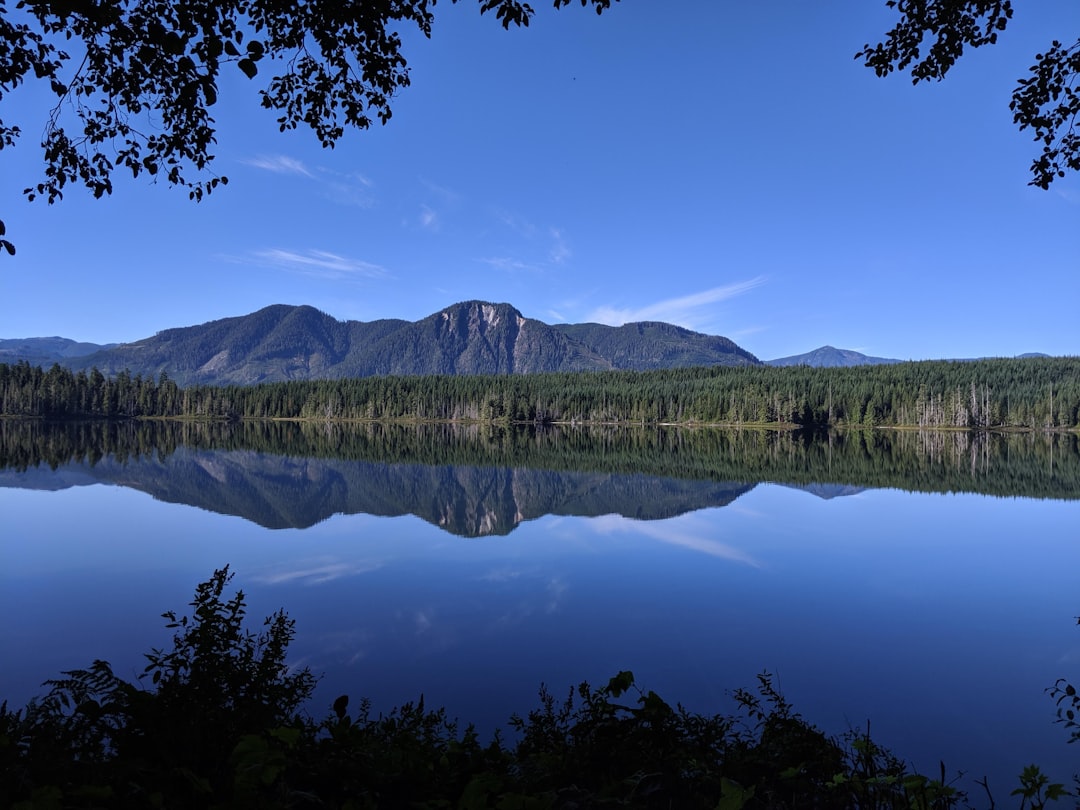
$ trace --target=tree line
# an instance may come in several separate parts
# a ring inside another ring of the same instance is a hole
[[[770,482],[797,485],[831,485],[897,489],[922,492],[968,492],[1005,497],[1080,499],[1080,434],[1068,433],[961,431],[898,431],[732,430],[668,427],[467,424],[351,423],[302,421],[110,420],[54,422],[0,419],[0,470],[24,471],[40,466],[97,465],[104,459],[126,466],[131,477],[139,463],[162,468],[179,448],[200,452],[257,454],[262,458],[302,459],[349,479],[359,465],[377,464],[426,468],[437,467],[513,468],[576,474],[631,475],[718,482]],[[172,477],[182,465],[171,465]]]
[[[844,368],[778,367],[706,367],[648,371],[574,372],[519,375],[391,376],[279,382],[242,386],[179,386],[163,372],[157,379],[123,372],[107,377],[97,370],[73,372],[56,364],[48,370],[25,363],[0,364],[0,414],[52,418],[93,418],[174,417],[209,419],[265,419],[467,421],[502,423],[596,423],[838,426],[988,429],[992,428],[1073,429],[1080,427],[1080,357],[913,362]]]

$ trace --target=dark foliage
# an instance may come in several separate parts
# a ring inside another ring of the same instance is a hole
[[[312,806],[339,808],[698,808],[950,808],[964,806],[966,796],[946,781],[912,773],[903,762],[858,732],[839,740],[828,737],[797,714],[764,673],[756,690],[736,690],[736,715],[700,716],[637,687],[630,672],[621,672],[599,689],[583,683],[560,702],[542,687],[538,707],[509,721],[515,741],[507,744],[499,734],[484,745],[470,726],[463,731],[440,710],[427,710],[422,699],[376,717],[366,701],[350,716],[347,696],[338,697],[326,718],[313,720],[301,708],[312,692],[313,679],[308,670],[290,671],[285,660],[294,625],[282,612],[268,618],[259,634],[244,629],[245,605],[242,592],[227,600],[223,591],[230,578],[227,567],[197,587],[190,618],[164,613],[175,633],[172,650],[150,652],[143,684],[127,683],[102,660],[50,682],[51,692],[16,712],[0,705],[0,806],[30,807],[278,808]],[[1065,792],[1033,766],[1025,770],[1017,794],[1034,807]]]
[[[1057,707],[1057,722],[1061,723],[1069,732],[1069,743],[1075,743],[1080,741],[1080,694],[1076,688],[1065,679],[1059,679],[1054,686],[1047,690],[1054,700]],[[1080,625],[1080,616],[1076,621]]]
[[[180,389],[164,372],[156,380],[124,371],[109,379],[96,370],[75,373],[55,365],[48,371],[23,363],[0,366],[0,414],[58,418],[151,416],[236,419],[471,421],[502,423],[595,423],[837,426],[899,426],[976,429],[1001,428],[1055,429],[1080,427],[1080,358],[1022,358],[963,362],[931,361],[847,368],[771,367],[709,367],[633,372],[396,376],[298,381],[227,387],[192,386]]]
[[[190,199],[199,200],[229,180],[212,172],[217,125],[210,109],[217,103],[220,72],[234,67],[250,80],[269,73],[258,92],[261,105],[275,113],[280,131],[308,127],[323,146],[332,148],[348,129],[364,129],[392,118],[391,99],[410,83],[400,30],[412,26],[428,37],[433,29],[435,0],[381,0],[377,2],[288,4],[259,0],[118,0],[106,3],[21,0],[12,11],[0,0],[0,96],[29,80],[47,82],[57,102],[43,128],[44,178],[24,191],[30,199],[60,200],[67,185],[82,184],[99,198],[112,192],[112,174],[118,168],[188,189]],[[519,0],[479,0],[481,14],[492,11],[504,27],[528,25],[533,9]],[[0,149],[13,146],[21,134],[20,127],[0,120]],[[613,0],[580,0],[601,13]],[[0,251],[14,255],[14,245],[0,238]],[[553,0],[557,9],[573,0]]]
[[[975,48],[995,44],[1013,17],[1012,0],[889,0],[886,4],[900,13],[900,19],[883,41],[874,46],[867,45],[855,56],[882,77],[892,72],[909,70],[913,82],[942,80],[968,47]],[[1018,80],[1009,105],[1019,130],[1031,129],[1042,151],[1032,162],[1030,184],[1045,189],[1068,171],[1080,171],[1080,138],[1075,129],[1080,112],[1080,41],[1079,37],[1075,42],[1053,40],[1044,51],[1035,55],[1028,76]]]
[[[0,97],[29,80],[46,81],[57,102],[43,126],[44,178],[24,190],[28,197],[58,201],[69,185],[82,184],[97,197],[112,193],[112,173],[118,168],[188,189],[190,199],[200,200],[229,180],[212,172],[217,127],[213,114],[221,71],[231,65],[252,81],[269,74],[258,91],[261,105],[277,114],[279,130],[309,128],[323,146],[332,148],[348,129],[365,129],[392,118],[391,100],[410,83],[400,29],[413,26],[427,37],[432,34],[435,0],[290,5],[259,0],[121,0],[104,4],[25,0],[11,10],[0,0]],[[901,12],[901,20],[876,47],[868,44],[856,55],[881,75],[910,68],[914,81],[943,78],[966,48],[995,43],[1013,14],[1010,0],[924,0],[913,2],[888,1]],[[1010,105],[1020,129],[1032,129],[1043,153],[1032,162],[1033,184],[1045,188],[1065,171],[1080,169],[1080,139],[1074,131],[1080,103],[1075,81],[1080,72],[1080,40],[1070,46],[1054,40],[1019,82]],[[520,0],[479,0],[480,13],[492,12],[503,27],[527,26],[534,9]],[[21,134],[20,126],[0,120],[0,149],[14,146]],[[16,253],[0,220],[0,254]],[[601,14],[613,0],[579,0]],[[555,9],[571,4],[572,0],[553,0]],[[921,49],[926,38],[932,42],[925,55]]]
[[[293,622],[281,611],[265,620],[262,632],[254,633],[244,626],[246,611],[242,591],[225,600],[224,591],[230,577],[226,567],[197,587],[190,616],[178,618],[171,611],[162,615],[175,632],[172,650],[152,650],[140,683],[130,683],[117,676],[107,662],[97,660],[88,669],[65,672],[63,678],[47,682],[51,692],[18,712],[0,711],[0,749],[2,766],[0,804],[5,807],[20,799],[31,799],[35,806],[126,806],[206,806],[207,798],[229,790],[236,775],[229,759],[244,736],[297,724],[300,707],[310,698],[316,680],[309,671],[290,672],[284,658],[293,635]]]

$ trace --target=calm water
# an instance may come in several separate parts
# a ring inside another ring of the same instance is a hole
[[[59,672],[104,657],[132,678],[142,669],[142,652],[169,642],[159,613],[185,607],[197,582],[230,563],[257,619],[283,605],[298,623],[292,659],[322,674],[316,713],[342,692],[386,708],[420,696],[489,732],[533,705],[541,681],[558,692],[579,681],[602,682],[621,669],[633,669],[640,684],[700,712],[731,711],[730,691],[768,669],[803,715],[830,733],[871,722],[875,738],[924,771],[936,773],[938,763],[990,779],[1004,797],[1022,766],[1036,760],[1063,782],[1080,766],[1043,690],[1062,675],[1079,682],[1080,461],[1075,439],[853,436],[819,440],[764,434],[503,433],[276,427],[225,431],[157,427],[118,433],[0,427],[0,695],[20,705]]]

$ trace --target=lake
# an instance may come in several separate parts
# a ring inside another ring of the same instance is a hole
[[[623,668],[633,670],[640,685],[698,712],[731,712],[731,689],[754,686],[756,673],[770,671],[800,714],[832,734],[870,723],[874,739],[932,776],[943,758],[949,771],[988,776],[998,798],[1008,795],[1022,766],[1037,761],[1059,782],[1080,769],[1044,690],[1061,676],[1080,683],[1080,531],[1080,449],[1075,435],[848,433],[814,436],[783,432],[298,424],[43,424],[0,420],[0,696],[20,706],[60,672],[104,658],[131,679],[143,669],[142,653],[170,641],[160,613],[185,608],[197,583],[228,563],[257,620],[283,606],[298,624],[291,660],[322,674],[312,712],[323,714],[336,695],[367,696],[382,711],[421,695],[487,734],[534,706],[541,681],[558,694],[584,679],[599,685]]]

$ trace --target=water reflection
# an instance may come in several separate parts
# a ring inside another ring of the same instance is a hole
[[[1079,477],[1075,436],[854,433],[821,438],[779,433],[696,431],[511,431],[401,426],[128,424],[103,426],[0,423],[0,694],[19,704],[60,671],[106,657],[128,678],[142,669],[141,652],[169,641],[157,617],[166,608],[182,609],[195,584],[224,563],[232,564],[258,618],[284,606],[299,623],[293,661],[323,674],[321,706],[343,692],[371,697],[379,709],[424,695],[490,731],[530,705],[542,680],[558,691],[583,678],[599,683],[621,669],[633,669],[642,684],[697,711],[727,711],[727,689],[752,684],[755,673],[770,668],[801,712],[833,733],[872,717],[876,736],[933,773],[939,757],[977,777],[987,773],[1000,796],[1021,765],[1038,760],[1063,782],[1073,761],[1043,689],[1060,676],[1075,677],[1080,635],[1075,627]]]
[[[0,486],[54,490],[97,483],[135,488],[159,500],[241,517],[266,528],[307,528],[335,514],[413,515],[458,536],[507,535],[523,522],[547,515],[580,516],[617,515],[638,520],[661,520],[701,509],[727,506],[763,480],[796,487],[823,498],[842,497],[877,488],[1069,499],[1080,498],[1080,452],[1075,435],[932,433],[843,433],[817,437],[800,433],[666,429],[650,430],[456,426],[355,425],[279,423],[207,424],[157,422],[48,424],[0,422]]]

